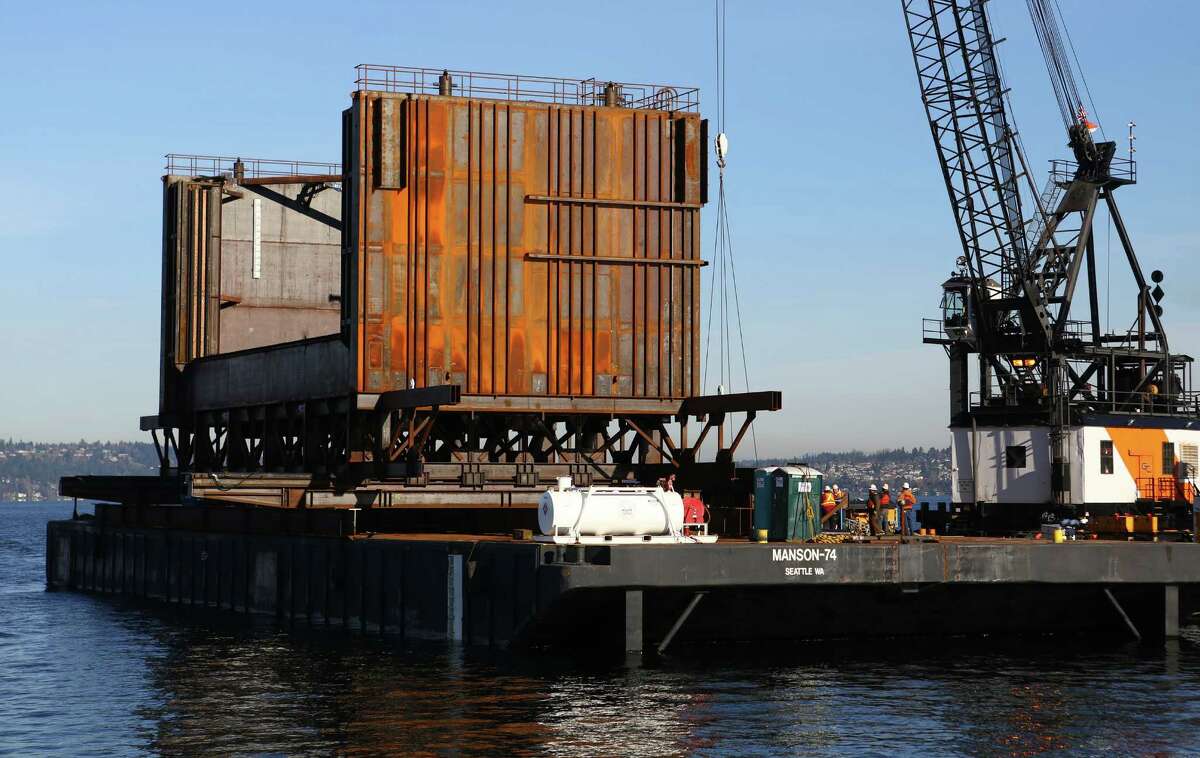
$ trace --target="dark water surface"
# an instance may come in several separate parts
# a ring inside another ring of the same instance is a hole
[[[843,645],[834,650],[812,644],[768,652],[745,649],[723,659],[717,650],[691,650],[646,669],[603,657],[516,656],[331,632],[284,633],[273,625],[227,614],[133,605],[108,597],[44,591],[45,522],[70,515],[70,504],[0,505],[0,753],[17,755],[210,754],[252,753],[303,754],[671,755],[686,754],[783,755],[1100,755],[1200,754],[1200,636],[1166,647],[1081,647],[1078,641],[963,642],[930,644],[899,652],[899,643]]]

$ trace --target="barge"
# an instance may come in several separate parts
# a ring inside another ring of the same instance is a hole
[[[794,544],[723,540],[714,544],[556,545],[497,535],[394,533],[312,536],[286,532],[280,520],[261,510],[194,506],[152,507],[98,506],[95,519],[50,522],[47,534],[48,586],[273,617],[286,626],[313,626],[494,647],[585,646],[654,654],[682,645],[906,636],[1057,633],[1118,641],[1154,641],[1175,637],[1200,600],[1200,546],[1191,543],[1095,541],[1070,542],[954,537],[833,544]]]

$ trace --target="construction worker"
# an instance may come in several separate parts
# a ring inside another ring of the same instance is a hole
[[[879,496],[879,507],[881,523],[883,533],[887,534],[894,533],[895,522],[894,515],[894,508],[888,483],[882,483],[882,491]]]
[[[847,511],[849,504],[849,496],[848,491],[840,489],[838,485],[834,484],[832,488],[838,511],[838,519],[839,530],[844,530]]]
[[[903,535],[912,536],[917,529],[914,508],[916,501],[915,495],[912,491],[908,482],[904,482],[898,498],[902,514],[901,530]]]
[[[821,522],[825,526],[831,519],[833,514],[837,507],[836,500],[830,486],[826,485],[824,488],[820,505],[822,514]]]
[[[868,522],[871,536],[880,536],[882,533],[879,520],[879,494],[876,485],[872,483],[869,487],[868,494],[866,501],[866,506],[868,514]]]

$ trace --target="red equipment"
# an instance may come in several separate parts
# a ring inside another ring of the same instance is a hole
[[[683,521],[685,525],[700,524],[706,524],[708,519],[707,509],[703,501],[698,497],[686,496],[682,498],[684,507],[684,516]]]

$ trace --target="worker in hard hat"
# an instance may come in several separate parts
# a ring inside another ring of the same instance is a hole
[[[880,517],[882,529],[885,534],[893,533],[895,525],[894,512],[894,508],[888,483],[883,483],[879,498],[879,505]]]
[[[839,530],[844,530],[846,515],[849,504],[849,495],[847,491],[841,489],[835,483],[832,487],[838,514],[837,518]]]
[[[900,508],[902,512],[901,531],[903,535],[912,536],[915,532],[917,528],[914,507],[916,503],[915,495],[912,491],[908,482],[904,482],[898,498]]]
[[[874,483],[869,485],[866,505],[868,516],[868,523],[871,536],[881,536],[883,530],[880,528],[879,515],[880,506],[879,503],[879,491]]]
[[[894,534],[899,527],[899,522],[896,523],[895,502],[892,498],[892,489],[889,488],[887,482],[883,482],[880,494],[880,524],[883,529],[883,534]]]
[[[821,521],[823,525],[828,523],[837,507],[836,499],[831,487],[827,485],[824,488],[820,505],[822,514]]]

